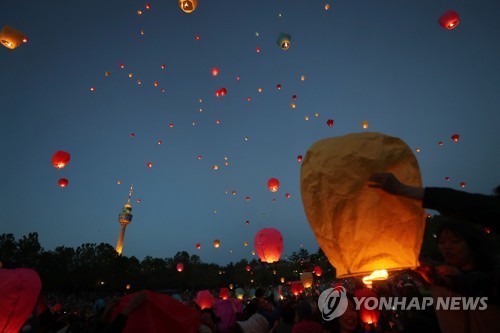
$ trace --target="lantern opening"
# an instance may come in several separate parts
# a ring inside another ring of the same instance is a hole
[[[369,276],[366,276],[362,278],[363,283],[367,285],[371,285],[373,281],[385,280],[388,278],[388,274],[387,270],[383,269],[385,270],[376,270],[372,272]]]

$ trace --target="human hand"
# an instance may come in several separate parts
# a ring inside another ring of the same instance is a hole
[[[404,185],[391,173],[375,173],[370,176],[369,181],[373,182],[367,186],[374,188],[379,188],[389,193],[395,194],[399,194],[401,190]]]

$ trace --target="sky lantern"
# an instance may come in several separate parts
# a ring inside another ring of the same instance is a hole
[[[463,189],[464,188],[466,187],[466,183],[465,182],[461,182],[460,185]]]
[[[182,10],[186,13],[191,13],[197,8],[198,4],[198,0],[179,0],[179,5]]]
[[[439,24],[444,28],[450,30],[455,28],[459,23],[459,15],[456,11],[452,10],[447,10],[438,20]]]
[[[148,168],[152,168],[152,163],[150,162],[148,162],[147,165]]]
[[[280,280],[281,283],[284,283],[285,282],[285,278],[283,277],[281,277]]]
[[[320,277],[322,274],[322,268],[319,266],[315,266],[314,268],[314,272],[316,276]]]
[[[237,288],[235,291],[235,295],[237,299],[242,300],[244,295],[244,290],[241,288]]]
[[[326,122],[329,127],[332,127],[334,123],[334,120],[332,119],[328,119],[327,122]]]
[[[213,241],[213,244],[214,248],[219,248],[220,246],[220,240],[216,239]]]
[[[183,263],[178,263],[176,266],[176,268],[178,272],[182,272],[184,268],[184,267]]]
[[[270,178],[267,183],[267,185],[270,191],[273,192],[277,192],[279,188],[279,184],[280,184],[278,179],[274,178]]]
[[[364,301],[360,304],[360,308],[359,315],[361,321],[366,324],[377,324],[380,315],[380,311],[376,308],[378,307],[373,308],[374,303],[376,298],[378,300],[378,295],[370,289],[366,288],[362,289],[358,289],[354,291],[354,296],[358,299],[364,298]],[[371,298],[374,301],[370,301]]]
[[[369,125],[369,122],[365,120],[363,121],[362,122],[362,128],[364,129],[368,129]]]
[[[305,288],[309,288],[312,286],[313,280],[313,276],[311,272],[302,272],[300,276],[301,282],[304,287]]]
[[[281,33],[278,38],[277,40],[277,44],[279,45],[282,50],[288,50],[291,44],[290,41],[291,41],[291,37],[290,35],[285,33]]]
[[[451,137],[451,138],[454,142],[458,142],[460,138],[459,134],[453,134]]]
[[[298,296],[299,294],[303,292],[304,288],[304,287],[300,281],[293,281],[291,282],[290,283],[290,289],[292,293],[294,296]]]
[[[280,258],[283,248],[283,239],[281,233],[277,229],[271,228],[264,228],[257,232],[255,236],[254,245],[258,255],[262,262],[272,263],[277,262]]]
[[[68,179],[64,178],[60,178],[58,181],[58,183],[59,187],[63,188],[67,186],[69,182]]]
[[[220,288],[219,296],[224,300],[228,299],[229,297],[229,292],[228,288],[224,287],[222,288]]]
[[[0,32],[0,42],[6,47],[10,49],[14,49],[16,48],[22,44],[27,42],[28,41],[26,36],[21,32],[9,26],[4,26]]]
[[[421,206],[421,202],[386,193],[378,189],[369,187],[369,178],[373,173],[391,172],[404,183],[414,186],[423,186],[418,162],[412,150],[401,139],[374,132],[362,132],[319,140],[310,147],[301,166],[301,196],[307,219],[321,248],[330,262],[337,269],[337,278],[368,275],[377,270],[390,270],[413,269],[419,265],[418,259],[425,229],[425,211]]]
[[[52,159],[52,163],[55,168],[60,169],[64,168],[69,162],[71,157],[70,158],[70,154],[64,151],[60,150],[53,154]]]
[[[286,198],[290,198],[292,196],[288,193],[286,193],[285,196]]]
[[[249,272],[251,271],[251,266],[250,265],[246,265],[246,271]]]
[[[298,155],[297,157],[297,161],[300,162],[302,162],[303,156],[302,155]]]
[[[212,68],[211,72],[212,76],[216,77],[216,75],[217,77],[219,73],[219,69],[214,67],[215,68]]]
[[[200,243],[196,243],[195,247],[197,247],[195,248],[199,250],[201,248],[201,244]]]
[[[220,96],[225,96],[227,93],[227,89],[225,88],[220,88],[219,93],[220,91]]]
[[[281,84],[277,84],[277,86],[276,86],[278,90],[281,90],[282,86]]]
[[[199,306],[200,306],[201,310],[211,308],[214,301],[214,297],[213,296],[210,292],[209,290],[200,290],[202,291],[198,291],[195,301]]]
[[[216,97],[220,97],[221,95],[220,89],[219,89],[215,91],[215,95]]]

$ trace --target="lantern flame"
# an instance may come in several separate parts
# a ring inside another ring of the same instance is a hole
[[[369,276],[366,276],[362,278],[363,283],[367,285],[371,285],[373,280],[374,281],[385,280],[388,278],[388,274],[387,270],[383,269],[384,270],[376,270],[372,272]]]

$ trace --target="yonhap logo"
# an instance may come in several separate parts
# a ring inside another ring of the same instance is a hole
[[[323,291],[320,295],[318,299],[318,307],[321,312],[322,316],[325,321],[329,321],[342,315],[346,310],[348,306],[347,292],[345,288],[341,286],[335,286],[337,287],[327,289]]]

